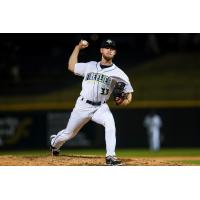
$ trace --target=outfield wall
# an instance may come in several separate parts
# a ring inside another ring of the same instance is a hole
[[[45,110],[41,111],[37,110],[31,111],[0,111],[0,148],[3,149],[40,148],[47,148],[49,145],[49,136],[64,128],[70,115],[71,109],[67,110],[60,109],[58,110]],[[156,110],[160,115],[163,121],[162,133],[161,137],[162,147],[200,147],[200,127],[199,123],[200,115],[200,108],[190,107],[188,108],[157,108]],[[148,148],[148,139],[145,128],[143,126],[143,122],[145,115],[151,110],[147,108],[131,108],[129,109],[112,109],[116,124],[117,132],[117,147],[144,148]],[[103,127],[92,122],[89,122],[80,132],[75,138],[66,144],[66,147],[70,148],[77,147],[87,147],[96,148],[105,147],[104,136],[104,129]]]

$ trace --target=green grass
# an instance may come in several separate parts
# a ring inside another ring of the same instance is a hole
[[[122,156],[128,156],[133,157],[131,156],[138,157],[156,157],[179,156],[200,156],[200,149],[184,149],[180,148],[182,149],[162,149],[158,152],[153,152],[148,150],[138,149],[134,150],[134,149],[127,150],[129,149],[123,150],[119,150],[119,155]]]
[[[196,156],[200,156],[200,149],[198,148],[185,149],[181,148],[176,148],[178,149],[163,149],[158,152],[152,152],[146,149],[117,149],[116,153],[117,153],[118,156],[125,157],[172,157],[178,156],[183,157],[192,156],[190,157]],[[64,149],[61,151],[61,155],[90,155],[105,156],[105,150],[103,149],[77,149],[71,150]],[[45,156],[49,155],[49,151],[47,150],[28,150],[26,151],[2,151],[1,150],[0,155],[5,155],[24,156]]]

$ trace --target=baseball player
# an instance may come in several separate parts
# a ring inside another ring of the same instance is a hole
[[[143,123],[146,129],[147,129],[147,133],[149,137],[149,144],[150,150],[155,151],[159,151],[160,149],[160,129],[162,126],[162,121],[160,116],[153,111],[151,111],[151,113],[146,116]]]
[[[115,101],[117,105],[126,105],[130,103],[132,99],[132,95],[133,89],[126,74],[118,67],[113,63],[113,59],[116,54],[116,44],[114,40],[106,39],[102,44],[100,50],[102,57],[100,62],[91,61],[86,63],[78,63],[78,59],[79,51],[88,47],[89,43],[85,40],[81,40],[78,45],[76,45],[69,59],[68,66],[68,70],[72,72],[76,75],[83,77],[82,88],[80,95],[77,100],[68,122],[67,127],[56,134],[50,137],[51,143],[51,151],[53,156],[58,156],[61,146],[67,141],[73,138],[86,123],[91,120],[105,127],[106,157],[106,165],[120,165],[121,161],[117,158],[115,153],[116,139],[116,133],[115,122],[112,114],[106,102],[108,100],[117,84],[118,82],[120,87],[123,86],[123,90],[120,95],[115,95]]]

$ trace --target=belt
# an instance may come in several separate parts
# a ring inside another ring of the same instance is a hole
[[[88,100],[85,101],[85,102],[91,105],[95,106],[99,106],[103,103],[99,102],[95,102]],[[85,98],[81,98],[82,102],[84,99]],[[105,103],[105,102],[104,101],[104,103]]]

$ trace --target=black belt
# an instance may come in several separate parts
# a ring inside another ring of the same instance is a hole
[[[86,100],[86,104],[87,103],[94,106],[100,106],[101,104],[101,102],[95,102],[88,100]],[[84,99],[85,98],[81,98],[82,102]]]

